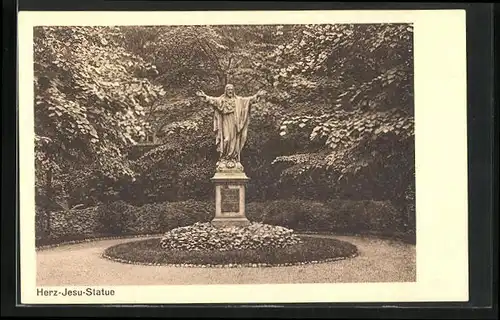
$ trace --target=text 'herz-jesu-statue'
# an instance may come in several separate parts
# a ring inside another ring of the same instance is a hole
[[[230,168],[241,169],[240,157],[241,151],[246,141],[249,121],[249,113],[251,104],[259,97],[266,93],[261,89],[255,95],[247,97],[243,97],[235,95],[233,84],[226,85],[224,94],[218,97],[213,97],[206,95],[203,91],[199,91],[195,94],[203,98],[213,106],[214,110],[214,130],[216,134],[217,151],[219,152],[219,161],[217,165],[218,169]]]

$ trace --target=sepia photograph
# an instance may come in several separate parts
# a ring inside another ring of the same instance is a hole
[[[33,277],[37,297],[58,296],[113,296],[120,286],[161,286],[341,284],[417,284],[417,253],[420,249],[416,196],[416,148],[415,29],[413,21],[315,23],[295,21],[271,23],[263,18],[262,22],[174,24],[52,24],[31,26],[32,79],[33,213],[29,214],[33,228]]]
[[[413,113],[413,30],[410,24],[335,24],[331,25],[144,26],[118,27],[38,27],[34,28],[36,196],[36,236],[38,245],[112,236],[154,235],[143,240],[105,240],[38,252],[37,284],[44,285],[281,283],[310,282],[398,282],[415,280],[415,185]],[[220,272],[216,267],[241,267],[245,269]],[[248,268],[277,265],[277,269],[263,268],[254,271]],[[205,267],[203,272],[181,266]]]

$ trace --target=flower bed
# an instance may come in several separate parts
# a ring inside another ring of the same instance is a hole
[[[351,258],[357,255],[357,247],[347,242],[329,238],[322,238],[301,236],[301,242],[297,244],[279,248],[271,247],[264,247],[248,249],[230,250],[223,251],[219,250],[176,250],[166,249],[162,247],[160,238],[156,238],[129,242],[120,244],[107,248],[103,254],[103,257],[117,262],[142,265],[189,267],[215,267],[219,268],[226,267],[232,268],[239,267],[270,267],[300,265],[327,262]]]
[[[194,225],[176,228],[165,233],[160,243],[164,249],[173,250],[186,250],[190,251],[217,250],[222,251],[267,248],[282,248],[300,243],[301,239],[293,233],[293,230],[278,226],[274,226],[258,223],[254,223],[249,226],[243,227],[230,227],[218,228],[209,223],[195,223]]]

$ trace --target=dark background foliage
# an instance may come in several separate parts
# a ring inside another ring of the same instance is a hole
[[[413,115],[413,28],[407,24],[347,24],[341,25],[184,26],[180,27],[35,27],[35,64],[36,202],[42,211],[66,212],[107,206],[118,201],[120,210],[109,208],[95,214],[103,226],[117,220],[115,214],[125,214],[125,206],[140,207],[155,212],[157,203],[188,201],[213,202],[213,187],[210,181],[217,159],[212,128],[212,112],[209,106],[196,99],[195,91],[201,89],[211,95],[220,95],[226,83],[233,83],[239,95],[250,95],[263,88],[267,93],[252,109],[248,141],[243,151],[242,162],[250,179],[247,191],[247,202],[266,203],[269,209],[284,200],[305,201],[315,204],[302,213],[291,205],[282,210],[282,221],[291,219],[298,225],[321,218],[325,209],[334,215],[344,214],[340,207],[327,205],[336,201],[357,201],[368,210],[375,210],[370,203],[386,203],[394,209],[384,210],[387,222],[394,213],[408,231],[414,230],[414,204],[415,182]],[[268,210],[267,219],[276,219],[280,205]],[[128,232],[116,224],[117,230],[100,230],[105,233]],[[136,225],[153,223],[136,219]],[[378,228],[372,224],[359,230]]]

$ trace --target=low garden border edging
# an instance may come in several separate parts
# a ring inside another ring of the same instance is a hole
[[[68,245],[78,244],[91,242],[98,241],[110,240],[127,239],[144,238],[151,237],[155,237],[163,235],[165,233],[159,233],[155,234],[149,234],[129,235],[115,236],[88,238],[77,240],[65,241],[58,243],[47,245],[39,246],[34,249],[38,251],[50,249]]]
[[[272,267],[284,267],[304,265],[325,263],[338,261],[356,257],[360,254],[357,253],[350,256],[344,257],[339,257],[320,260],[297,262],[293,263],[275,264],[259,263],[237,264],[218,265],[206,264],[172,264],[150,263],[146,263],[136,262],[128,260],[117,258],[111,257],[105,254],[101,254],[102,257],[111,261],[127,264],[135,265],[148,266],[178,267],[195,268],[249,268]]]

